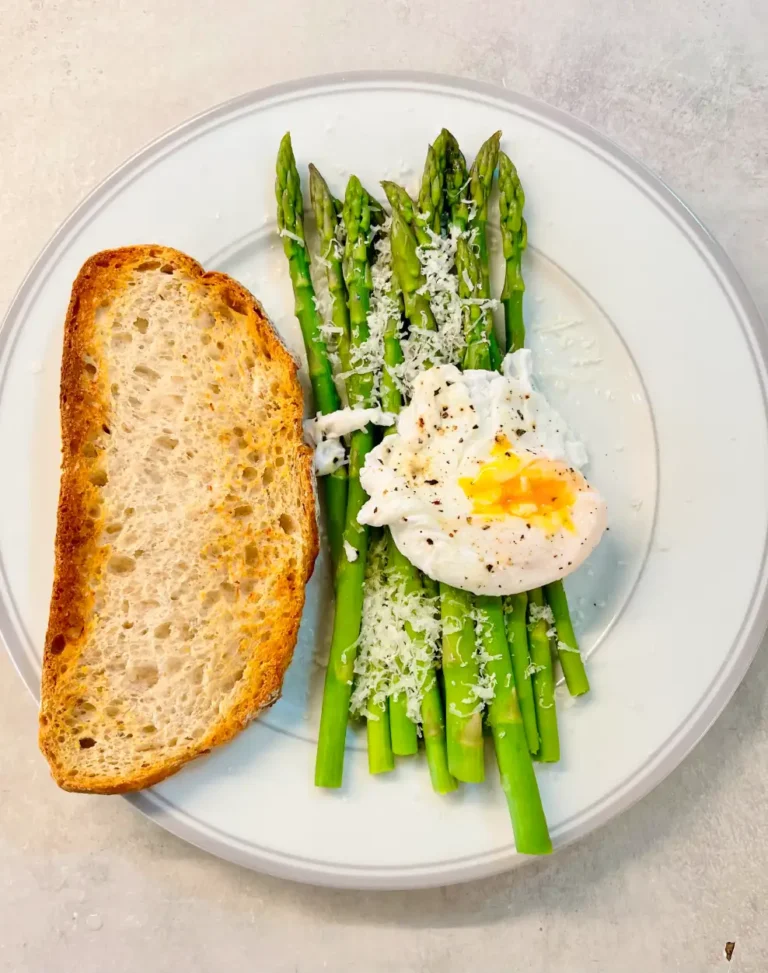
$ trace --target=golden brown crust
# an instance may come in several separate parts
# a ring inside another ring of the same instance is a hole
[[[251,659],[246,669],[247,685],[237,702],[200,740],[171,755],[158,757],[152,764],[124,777],[82,775],[61,764],[58,689],[75,667],[94,627],[94,581],[102,572],[106,549],[98,543],[103,526],[98,505],[98,487],[91,482],[92,467],[82,459],[84,445],[109,427],[110,414],[107,378],[89,382],[83,372],[83,361],[94,354],[96,339],[95,315],[98,307],[120,292],[131,272],[147,261],[160,261],[180,270],[246,319],[256,356],[277,361],[293,391],[293,414],[284,418],[301,442],[302,399],[294,360],[277,337],[257,300],[242,286],[222,273],[206,273],[198,263],[178,251],[154,244],[101,252],[87,260],[74,283],[65,323],[60,396],[63,459],[55,547],[55,567],[53,589],[43,662],[39,744],[59,785],[66,790],[110,794],[149,787],[179,770],[184,764],[232,738],[263,710],[278,699],[285,672],[291,660],[303,608],[305,585],[311,575],[318,548],[310,450],[300,444],[296,450],[294,474],[301,483],[301,512],[297,517],[302,537],[303,560],[295,572],[287,571],[273,579],[272,597],[290,609],[274,623],[270,637],[262,642],[251,632]]]

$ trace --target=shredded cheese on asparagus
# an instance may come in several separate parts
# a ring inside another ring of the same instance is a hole
[[[555,620],[551,607],[547,605],[540,606],[535,604],[529,604],[529,622],[528,627],[530,632],[539,620],[544,620],[548,625],[547,637],[556,637]]]
[[[362,624],[355,667],[356,681],[351,701],[351,711],[368,716],[370,703],[383,706],[389,696],[403,694],[406,700],[408,717],[416,723],[420,723],[423,692],[430,670],[434,668],[440,640],[440,620],[436,600],[423,592],[407,593],[401,580],[387,568],[386,539],[382,538],[371,547],[367,561]]]

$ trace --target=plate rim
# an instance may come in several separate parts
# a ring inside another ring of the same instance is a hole
[[[677,220],[725,288],[727,298],[742,326],[758,371],[764,407],[767,399],[768,330],[753,298],[729,256],[693,212],[660,177],[607,136],[571,114],[537,99],[485,82],[438,73],[376,70],[322,74],[295,79],[248,91],[205,110],[162,133],[128,157],[85,196],[56,228],[23,278],[0,324],[0,358],[4,371],[14,325],[44,266],[57,248],[92,205],[124,179],[126,173],[213,120],[280,98],[344,86],[412,84],[425,89],[445,89],[499,101],[542,119],[576,137],[581,144],[620,168],[650,199],[661,203],[668,217]],[[179,810],[159,794],[149,791],[124,796],[133,806],[174,835],[218,857],[281,878],[322,886],[362,889],[410,889],[444,885],[488,877],[528,860],[511,848],[471,856],[467,861],[385,869],[374,866],[335,866],[262,849],[258,851]],[[595,830],[639,801],[661,783],[703,738],[732,697],[756,655],[768,623],[768,589],[765,585],[766,549],[754,586],[752,601],[722,665],[684,724],[652,755],[629,782],[615,789],[616,799],[588,821],[578,823],[558,843],[558,849]],[[15,626],[4,597],[0,598],[0,639],[32,697],[39,702],[38,675],[11,650],[4,629]]]

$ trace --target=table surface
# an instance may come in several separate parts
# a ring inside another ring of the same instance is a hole
[[[65,795],[54,787],[36,747],[36,709],[5,655],[0,658],[0,869],[0,969],[5,973],[137,973],[208,973],[212,971],[458,973],[474,962],[489,970],[645,973],[768,970],[768,732],[767,728],[768,654],[761,652],[730,705],[703,742],[660,788],[618,820],[553,858],[481,883],[414,893],[349,893],[296,886],[219,862],[163,832],[119,799]],[[762,0],[548,0],[448,0],[443,5],[415,0],[293,0],[291,4],[221,0],[8,0],[0,33],[0,242],[0,308],[6,307],[23,275],[55,227],[93,186],[144,143],[198,111],[248,90],[299,76],[353,69],[422,69],[473,77],[538,97],[591,123],[645,162],[678,192],[725,246],[765,314],[768,309],[768,5]],[[730,965],[723,956],[726,941],[736,942]]]

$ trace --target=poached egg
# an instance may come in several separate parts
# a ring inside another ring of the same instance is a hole
[[[488,371],[461,371],[452,365],[440,365],[423,372],[416,381],[411,402],[398,417],[397,428],[369,453],[360,480],[370,499],[359,512],[359,523],[389,527],[398,549],[429,577],[481,595],[515,594],[563,578],[577,567],[597,545],[606,525],[606,504],[579,470],[588,461],[585,449],[533,384],[531,351],[525,348],[505,357],[501,374]]]

